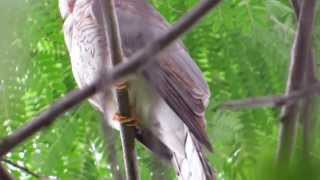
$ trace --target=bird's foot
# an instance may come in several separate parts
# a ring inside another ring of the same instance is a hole
[[[120,91],[128,89],[128,84],[125,82],[120,81],[120,82],[115,83],[116,90]]]
[[[119,113],[115,113],[113,117],[113,120],[117,121],[121,124],[123,124],[129,126],[137,126],[138,124],[138,119],[136,117],[132,116],[133,117],[124,116]]]

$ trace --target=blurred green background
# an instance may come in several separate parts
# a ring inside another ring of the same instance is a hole
[[[274,179],[273,168],[278,143],[279,109],[266,109],[234,111],[221,111],[218,106],[226,100],[265,95],[280,94],[285,90],[288,66],[296,21],[289,1],[279,0],[226,0],[197,27],[186,35],[183,39],[190,53],[203,71],[213,93],[207,113],[208,132],[214,146],[214,153],[209,156],[210,162],[216,169],[219,180]],[[23,125],[42,110],[76,87],[71,74],[70,64],[63,38],[62,29],[63,22],[59,15],[57,4],[58,0],[0,0],[0,7],[0,129],[0,137],[4,137]],[[106,160],[107,155],[100,126],[100,116],[88,103],[84,104],[67,113],[51,128],[29,140],[6,157],[11,160],[27,167],[40,174],[48,176],[56,176],[62,179],[112,179],[110,164]],[[282,179],[320,179],[320,174],[312,170],[319,167],[320,150],[319,137],[314,142],[314,149],[311,153],[313,166],[306,168],[311,171],[306,171],[300,156],[302,144],[300,135],[295,151],[293,167]],[[199,0],[151,0],[154,5],[168,21],[173,23],[194,6]],[[155,166],[153,165],[155,161],[147,150],[139,145],[138,152],[142,179],[153,179]],[[316,54],[320,54],[320,27],[317,22],[314,39]],[[10,172],[19,179],[33,179],[28,175],[9,165]],[[174,179],[175,175],[172,170],[164,169],[165,179]],[[120,142],[116,141],[118,160],[122,162]],[[120,139],[116,132],[116,140]],[[319,14],[316,22],[320,21]],[[120,164],[121,170],[124,164]]]

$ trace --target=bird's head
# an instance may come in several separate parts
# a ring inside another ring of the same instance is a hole
[[[59,0],[59,7],[60,13],[63,19],[67,18],[69,14],[70,15],[72,13],[76,0]]]

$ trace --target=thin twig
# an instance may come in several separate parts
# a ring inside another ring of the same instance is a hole
[[[273,107],[280,107],[292,105],[297,103],[299,100],[317,95],[320,93],[320,82],[315,82],[315,83],[304,89],[298,91],[292,92],[292,93],[288,95],[278,96],[271,96],[257,97],[249,98],[242,100],[228,101],[221,105],[222,110],[223,109],[237,109],[252,108]]]
[[[308,52],[311,45],[312,34],[315,10],[315,0],[305,0],[302,5],[301,14],[298,21],[299,22],[295,40],[292,51],[292,57],[291,64],[290,68],[286,94],[289,94],[300,89],[301,89],[301,82],[304,80],[302,75],[305,70],[307,60],[308,56]],[[296,121],[298,113],[298,104],[293,104],[288,106],[283,107],[282,112],[280,119],[281,123],[280,132],[280,141],[278,151],[278,161],[281,167],[287,167],[290,161],[294,144],[295,144],[296,128]]]
[[[104,76],[99,78],[87,86],[82,88],[81,90],[75,91],[70,93],[35,118],[29,123],[14,133],[3,139],[0,143],[0,157],[11,151],[15,147],[30,137],[43,128],[47,127],[53,123],[55,119],[73,107],[80,104],[83,101],[98,92],[104,90],[109,87],[115,82],[120,80],[138,71],[149,62],[156,58],[150,58],[156,55],[190,29],[203,17],[212,9],[218,5],[221,0],[207,0],[203,1],[180,21],[170,28],[168,32],[155,40],[147,46],[130,57],[126,63],[121,63]]]
[[[19,169],[24,172],[34,177],[38,178],[42,177],[42,176],[36,173],[35,173],[26,167],[19,165],[7,159],[3,159],[0,161],[2,161],[18,169]]]
[[[14,180],[14,179],[8,172],[4,167],[1,162],[0,165],[0,179],[3,180]]]
[[[123,53],[122,48],[121,39],[115,6],[114,0],[101,0],[102,7],[102,11],[104,23],[104,27],[108,41],[109,46],[111,51],[110,56],[113,66],[117,65],[124,62],[123,58]],[[120,123],[120,133],[123,151],[123,156],[125,164],[126,180],[139,180],[138,165],[136,157],[135,144],[135,136],[136,126],[129,126],[123,123]],[[118,105],[119,115],[129,118],[132,118],[127,82],[121,82],[122,88],[116,88],[116,93]]]

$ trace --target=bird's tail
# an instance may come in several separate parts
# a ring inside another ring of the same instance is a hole
[[[204,151],[200,144],[196,142],[193,136],[189,131],[185,142],[185,151],[184,155],[179,154],[177,153],[173,153],[173,157],[172,160],[174,165],[176,169],[177,175],[179,180],[215,180],[215,174],[213,170],[211,168],[207,159]]]

